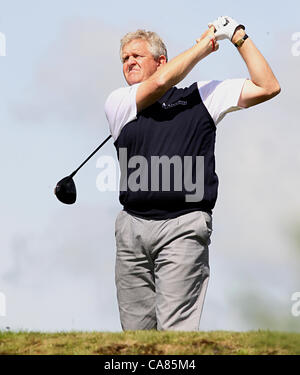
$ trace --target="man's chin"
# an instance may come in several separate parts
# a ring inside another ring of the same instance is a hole
[[[130,84],[130,86],[141,82],[142,82],[142,79],[136,78],[131,77],[131,78],[126,79],[126,80],[129,86]]]

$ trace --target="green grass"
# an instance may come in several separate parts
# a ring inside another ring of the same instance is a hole
[[[284,355],[289,354],[300,355],[300,333],[294,333],[267,331],[260,331],[240,332],[221,331],[201,332],[149,331],[130,331],[118,333],[104,332],[68,332],[50,333],[28,332],[0,332],[0,354],[37,355],[45,354],[56,355],[171,355],[198,355],[202,354],[209,355],[219,354],[240,355]]]

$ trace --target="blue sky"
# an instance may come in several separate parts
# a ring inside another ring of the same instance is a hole
[[[300,57],[291,56],[292,34],[300,31],[299,18],[300,6],[298,1],[288,1],[284,4],[256,1],[238,6],[234,1],[208,3],[197,1],[154,1],[150,3],[111,1],[0,1],[0,31],[6,35],[7,57],[0,57],[0,152],[2,184],[1,188],[0,289],[7,297],[7,317],[0,317],[0,328],[7,325],[13,329],[62,330],[75,329],[120,331],[114,283],[114,221],[120,209],[117,192],[99,193],[95,184],[98,173],[95,156],[77,175],[78,201],[72,208],[61,205],[52,194],[57,181],[71,172],[110,134],[103,110],[105,99],[114,88],[124,85],[118,54],[119,40],[127,31],[144,28],[158,32],[167,44],[170,58],[191,46],[207,27],[207,23],[221,15],[230,15],[245,25],[248,33],[269,62],[282,87],[282,93],[271,102],[227,116],[218,129],[217,148],[217,170],[220,180],[219,196],[214,215],[214,231],[211,248],[211,276],[201,326],[202,330],[219,329],[281,328],[296,330],[300,322],[290,314],[292,293],[300,290],[298,266],[299,250],[293,240],[292,233],[299,220],[299,146],[298,90]],[[222,40],[218,53],[201,62],[181,84],[185,85],[200,80],[248,77],[246,66],[231,44]],[[110,140],[98,154],[115,156],[115,148]]]

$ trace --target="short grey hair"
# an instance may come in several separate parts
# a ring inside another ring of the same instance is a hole
[[[120,45],[120,56],[122,63],[122,52],[125,45],[136,39],[142,39],[147,41],[149,45],[149,50],[152,55],[156,60],[162,55],[164,55],[168,62],[167,49],[163,41],[157,33],[149,31],[147,31],[143,29],[139,29],[134,32],[130,32],[125,35],[121,40]]]

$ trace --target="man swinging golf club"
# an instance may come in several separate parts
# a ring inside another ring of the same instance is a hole
[[[120,202],[123,206],[116,219],[115,225],[116,245],[116,258],[115,277],[122,330],[143,330],[148,329],[193,331],[198,330],[209,277],[209,263],[208,248],[212,231],[212,212],[217,198],[218,180],[215,170],[214,146],[217,126],[227,113],[256,105],[272,98],[280,92],[280,86],[267,62],[246,33],[245,27],[229,17],[223,16],[209,24],[209,28],[196,42],[193,46],[168,62],[167,51],[163,42],[156,33],[143,30],[127,33],[121,41],[120,51],[124,76],[129,86],[120,88],[112,92],[106,100],[105,110],[121,167],[121,186],[126,182],[127,189],[120,189]],[[219,51],[219,40],[228,39],[246,63],[251,79],[227,79],[223,81],[199,81],[184,89],[174,87],[206,56]],[[174,178],[170,180],[170,189],[162,189],[161,180],[167,175],[159,170],[159,180],[152,170],[145,167],[150,165],[154,157],[168,157],[174,168]],[[185,199],[191,192],[186,186],[197,179],[197,172],[202,175],[203,193],[200,199]],[[121,157],[121,150],[131,161],[124,170],[124,161]],[[131,172],[137,169],[138,163],[140,173],[134,184]],[[190,164],[184,164],[184,157],[192,158]],[[202,157],[202,167],[197,166],[197,158]],[[178,179],[183,179],[180,191],[177,185]],[[147,180],[149,189],[142,184]]]

